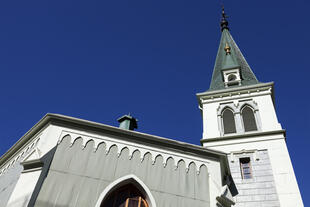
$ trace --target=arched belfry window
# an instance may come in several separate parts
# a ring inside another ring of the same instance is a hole
[[[144,195],[132,184],[128,184],[126,185],[121,187],[117,189],[110,193],[106,199],[101,203],[100,207],[149,207],[149,206]]]
[[[253,131],[257,131],[257,126],[254,112],[252,108],[246,105],[246,106],[243,107],[241,111],[243,123],[245,132]]]
[[[236,133],[236,128],[234,115],[233,111],[229,108],[227,108],[223,110],[222,114],[222,118],[223,122],[222,120],[224,130],[224,134]]]

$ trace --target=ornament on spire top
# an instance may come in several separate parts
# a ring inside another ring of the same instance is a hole
[[[223,31],[225,29],[229,30],[228,23],[227,19],[228,17],[225,12],[224,7],[224,5],[222,5],[222,17],[220,25],[221,25],[221,31]]]

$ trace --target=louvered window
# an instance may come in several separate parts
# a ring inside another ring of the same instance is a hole
[[[236,129],[234,115],[232,111],[233,110],[231,110],[227,108],[223,111],[222,118],[223,120],[224,134],[236,133]]]
[[[252,171],[251,167],[250,158],[248,157],[244,158],[240,158],[240,162],[241,174],[243,179],[251,179],[252,177]]]
[[[245,132],[253,131],[257,131],[257,127],[255,117],[253,110],[249,106],[245,106],[242,110],[242,116],[244,127]]]
[[[140,191],[133,185],[132,184],[128,184],[128,185],[122,187],[116,190],[108,196],[108,198],[102,203],[100,207],[148,207],[148,205],[144,197]]]

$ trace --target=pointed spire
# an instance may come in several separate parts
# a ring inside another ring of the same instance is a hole
[[[222,13],[221,26],[222,34],[218,51],[213,72],[212,78],[209,90],[215,90],[226,89],[223,77],[223,72],[232,69],[238,69],[240,73],[240,84],[237,86],[245,86],[249,85],[258,84],[259,82],[247,62],[237,45],[233,39],[229,31],[228,25],[227,16],[224,10],[224,7],[222,7]]]
[[[222,5],[222,17],[220,25],[221,25],[221,31],[223,31],[225,29],[229,30],[228,24],[229,24],[227,20],[228,16],[226,14],[224,9],[224,5]]]

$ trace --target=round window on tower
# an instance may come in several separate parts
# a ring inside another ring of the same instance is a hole
[[[231,81],[235,81],[237,79],[236,75],[232,74],[231,73],[228,77],[228,81],[230,82]]]

